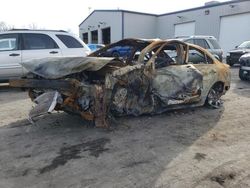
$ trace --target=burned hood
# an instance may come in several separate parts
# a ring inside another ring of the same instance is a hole
[[[81,72],[85,70],[90,71],[98,71],[114,59],[115,58],[95,57],[49,57],[51,58],[47,58],[35,59],[21,63],[21,65],[29,71],[44,78],[49,79],[57,79],[75,73]]]

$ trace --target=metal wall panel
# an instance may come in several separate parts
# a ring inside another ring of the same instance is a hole
[[[188,22],[186,23],[177,24],[173,27],[175,27],[175,37],[186,36],[190,36],[195,34],[195,22]]]
[[[250,41],[250,13],[246,13],[248,14],[240,14],[229,16],[227,16],[221,17],[220,28],[219,43],[226,53],[227,52],[232,49],[236,47],[235,46],[240,44],[245,41]]]

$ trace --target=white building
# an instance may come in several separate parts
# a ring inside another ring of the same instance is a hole
[[[87,43],[102,43],[107,44],[126,38],[159,38],[164,39],[173,38],[177,36],[202,35],[210,35],[214,36],[218,39],[221,46],[224,50],[226,52],[238,45],[245,40],[250,40],[250,0],[234,0],[221,3],[214,1],[205,4],[204,6],[180,11],[158,15],[122,10],[94,10],[79,26],[80,37]]]

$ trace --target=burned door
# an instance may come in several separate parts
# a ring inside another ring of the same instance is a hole
[[[207,90],[208,91],[212,86],[212,84],[216,82],[217,78],[217,71],[216,64],[213,63],[213,61],[210,56],[200,49],[197,48],[193,46],[191,46],[190,45],[188,55],[189,53],[188,60],[188,64],[192,65],[196,68],[202,73],[203,77],[203,90]]]
[[[168,67],[164,67],[156,70],[156,75],[153,79],[152,86],[154,95],[158,96],[160,100],[164,103],[164,106],[179,104],[187,104],[200,101],[201,97],[202,81],[202,74],[192,65],[169,65]]]
[[[202,73],[196,68],[193,65],[185,63],[186,48],[182,43],[174,42],[169,44],[165,44],[156,51],[154,55],[155,75],[152,81],[152,90],[154,94],[162,102],[161,106],[168,106],[182,104],[188,104],[198,102],[201,100],[202,78]]]

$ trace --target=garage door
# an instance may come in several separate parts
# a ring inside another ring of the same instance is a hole
[[[238,45],[244,41],[249,40],[250,40],[250,13],[246,13],[248,14],[241,14],[230,16],[221,17],[220,28],[219,42],[224,52],[227,52],[232,49],[237,45]]]
[[[195,34],[195,22],[187,22],[189,23],[177,24],[175,26],[175,37],[182,36],[190,36]]]

